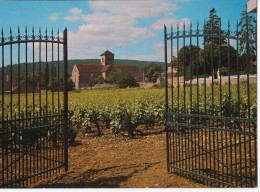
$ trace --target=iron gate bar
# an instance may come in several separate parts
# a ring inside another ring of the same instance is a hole
[[[3,123],[4,122],[4,95],[2,94],[2,102],[1,100],[2,108],[2,121]],[[2,48],[2,78],[4,75],[4,48]],[[3,33],[3,28],[1,32],[1,36],[2,42],[4,38]],[[4,92],[4,81],[2,81],[2,93]],[[6,124],[2,123],[2,128],[4,131],[5,127],[5,125]],[[4,159],[4,154],[2,151],[2,159]],[[2,163],[2,169],[4,169],[4,163]],[[4,138],[3,135],[1,139],[3,142]],[[4,173],[2,173],[2,178],[4,178]],[[3,183],[4,185],[4,182]]]
[[[232,168],[220,160],[216,157],[214,156],[216,155],[211,155],[211,151],[208,151],[201,146],[199,145],[195,142],[180,131],[176,129],[173,128],[173,130],[174,130],[183,136],[183,137],[197,146],[204,151],[207,155],[209,152],[209,156],[212,156],[213,158],[214,159],[220,163],[225,167],[231,171],[231,172],[235,173],[235,174],[240,176],[240,174],[235,171],[232,170]],[[242,177],[242,174],[241,177],[245,179],[245,177]],[[188,158],[185,158],[186,161]]]
[[[168,122],[167,125],[176,125],[182,127],[190,127],[196,129],[214,130],[218,131],[222,131],[226,133],[228,133],[226,132],[232,133],[230,132],[235,133],[247,135],[256,136],[257,134],[256,132],[244,131],[229,129],[228,130],[224,128],[219,128],[207,126],[200,126],[192,124],[184,123]]]
[[[257,187],[258,185],[258,179],[257,181],[258,175],[258,168],[257,170],[258,167],[256,162],[255,166],[255,176],[256,174],[255,181]],[[257,159],[258,156],[257,145],[255,145],[255,150],[256,156],[255,154],[256,161],[257,163],[258,161],[258,157]],[[256,43],[257,41],[257,24],[255,27],[255,34],[256,32],[255,38]],[[255,44],[256,48],[256,54],[257,52],[257,43]],[[257,130],[256,126],[254,131],[257,132],[256,128]]]
[[[61,91],[60,86],[60,58],[59,53],[60,49],[60,45],[63,45],[64,74],[63,79],[63,92],[67,90],[68,84],[66,78],[68,78],[67,49],[67,29],[64,29],[63,38],[59,38],[59,30],[56,37],[53,36],[53,29],[50,36],[47,35],[47,27],[44,36],[41,35],[41,29],[39,28],[39,35],[35,35],[33,27],[32,30],[32,35],[28,35],[26,26],[25,31],[25,35],[21,36],[19,26],[17,36],[12,36],[12,30],[10,27],[9,37],[4,37],[3,28],[1,32],[0,46],[2,50],[1,81],[1,98],[2,110],[0,122],[1,128],[0,132],[1,138],[1,167],[0,174],[1,176],[0,187],[23,187],[45,176],[49,177],[60,171],[59,167],[64,167],[67,172],[68,168],[68,153],[67,132],[68,126],[66,122],[68,111],[67,97],[65,92],[63,99],[63,108],[61,108],[59,92]],[[48,98],[48,85],[46,80],[44,85],[42,82],[42,47],[45,43],[45,68],[51,64],[50,68],[51,70],[50,84],[51,96]],[[54,73],[56,76],[56,67],[54,72],[54,43],[58,45],[58,77],[57,81],[58,87],[58,109],[56,110],[54,104],[55,93],[54,92]],[[32,85],[29,93],[28,47],[29,42],[32,46]],[[35,43],[39,44],[39,77],[36,81],[35,72]],[[14,46],[17,46],[17,74],[14,73],[13,61],[14,53],[13,55]],[[26,134],[32,135],[29,137],[35,137],[37,141],[32,141],[32,145],[26,142]],[[48,62],[48,45],[51,45],[51,60]],[[6,66],[5,55],[9,53],[10,64]],[[29,112],[29,94],[32,96],[32,107]],[[17,81],[17,92],[13,91],[13,81]],[[22,73],[21,66],[21,56],[25,59]],[[45,103],[42,99],[44,96],[40,94],[45,87]],[[45,131],[45,136],[41,135],[38,139],[39,130]],[[39,103],[37,105],[35,92],[38,92]],[[12,83],[7,85],[4,80],[6,74],[7,81]],[[4,50],[7,45],[10,52]],[[10,95],[4,93],[10,89]],[[16,105],[18,112],[13,112]],[[36,90],[36,82],[40,90]],[[35,111],[37,106],[39,106],[39,111]],[[4,68],[9,66],[9,71]],[[21,80],[25,81],[22,86]],[[62,141],[57,138],[61,136]],[[24,97],[23,102],[20,97]],[[12,76],[16,75],[17,79]],[[60,135],[64,132],[64,136]],[[52,100],[49,103],[48,99]],[[25,75],[23,79],[22,75]]]
[[[175,116],[190,117],[202,118],[215,119],[219,119],[231,121],[231,120],[236,121],[245,121],[253,123],[256,123],[256,120],[254,119],[243,118],[233,117],[217,116],[210,115],[196,114],[179,113],[173,113],[169,112],[168,114],[167,112],[167,117],[169,116],[173,116],[177,115]]]
[[[164,44],[165,60],[165,65],[166,69],[165,78],[168,79],[167,68],[168,67],[167,64],[167,39],[166,30],[166,26],[164,24]],[[165,109],[166,115],[169,111],[168,110],[168,84],[166,84],[165,95]],[[167,141],[166,139],[167,147],[167,151],[169,150],[168,132],[168,127],[166,124],[166,133]],[[167,153],[167,170],[170,171],[169,168],[169,154]]]
[[[64,63],[64,79],[63,77],[64,84],[63,88],[65,89],[63,91],[64,95],[63,100],[64,102],[63,107],[64,107],[63,111],[64,109],[64,149],[65,171],[68,171],[68,76],[68,60],[67,39],[67,28],[65,28],[64,33],[64,49],[63,53]]]
[[[198,34],[197,36],[196,31],[193,31],[196,33],[191,35],[189,33],[180,35],[180,34],[173,36],[170,35],[172,34],[166,34],[167,36],[166,38],[167,40],[180,38],[189,37],[204,37],[204,36],[203,32],[202,34]],[[233,35],[235,36],[231,36],[228,38],[232,39],[242,41],[249,43],[255,43],[255,40],[253,39],[246,39],[241,37],[237,37],[237,35]],[[210,34],[205,35],[208,37],[217,38],[223,39],[227,38],[227,36],[223,35],[218,35]],[[226,33],[229,31],[225,31]]]
[[[180,172],[184,172],[188,174],[194,175],[201,178],[206,179],[208,181],[213,181],[217,183],[218,183],[231,187],[237,188],[239,187],[226,182],[220,181],[216,179],[212,178],[202,175],[198,174],[199,173],[194,172],[181,168],[177,167],[173,165],[168,165],[173,168],[182,171]]]
[[[197,21],[197,30],[192,30],[192,22],[188,31],[183,23],[183,30],[179,32],[179,24],[177,24],[177,31],[173,32],[172,26],[168,35],[166,26],[164,26],[165,44],[165,64],[166,122],[167,166],[168,170],[205,183],[211,186],[246,187],[252,187],[256,186],[257,180],[257,163],[256,159],[257,147],[256,148],[257,141],[256,118],[251,117],[250,105],[251,85],[249,77],[249,44],[256,44],[256,34],[249,34],[248,29],[248,22],[246,22],[246,34],[244,37],[238,30],[238,22],[235,33],[231,31],[229,21],[227,31],[221,30],[221,20],[220,23],[219,33],[210,32],[205,34],[205,30],[199,30],[199,25]],[[168,69],[167,58],[167,40],[171,41],[171,59],[173,55],[173,45],[177,46],[177,65],[174,66],[177,70],[176,76],[177,80],[173,83],[173,61],[172,66]],[[243,87],[243,93],[241,92],[240,81],[243,73],[239,67],[239,56],[243,53],[245,53],[246,60],[245,64],[246,83]],[[199,62],[199,38],[203,39],[202,45],[209,43],[208,52],[202,50],[202,60]],[[224,105],[231,106],[231,100],[233,103],[233,98],[237,99],[238,111],[234,116],[232,113],[233,108],[224,109]],[[224,81],[222,78],[223,74],[222,69],[223,65],[227,67],[227,85],[222,86]],[[241,108],[241,94],[245,94],[245,89],[247,93],[247,105]],[[232,58],[232,73],[236,74],[236,82],[231,87],[231,56]],[[246,46],[246,52],[239,53],[239,42],[243,42]],[[182,53],[179,55],[179,38],[183,41]],[[230,44],[231,40],[236,40],[234,52]],[[193,53],[193,45],[192,38],[196,38],[196,48]],[[219,80],[216,85],[214,79],[218,69]],[[209,87],[206,79],[207,75],[211,76],[211,84]],[[175,93],[172,84],[177,82]],[[199,76],[205,79],[199,84]],[[206,168],[214,172],[202,172]],[[213,47],[213,39],[216,43],[217,49]],[[171,79],[168,80],[167,73],[171,74]],[[182,83],[183,87],[180,93],[180,83]],[[187,59],[185,58],[186,54],[186,48],[188,48]],[[215,107],[215,103],[221,106],[219,108]],[[168,98],[168,89],[171,89],[171,91]],[[213,21],[207,25],[212,27]],[[186,47],[186,39],[190,40]],[[192,84],[194,79],[198,84]],[[183,82],[180,82],[179,78],[183,78]],[[202,89],[198,89],[201,83]],[[178,99],[175,103],[173,98]],[[223,46],[227,47],[221,51]],[[222,55],[226,54],[225,59]],[[207,110],[208,105],[211,109]],[[199,75],[199,66],[201,70]],[[167,102],[169,98],[171,103]],[[225,40],[225,44],[221,43]],[[186,89],[189,85],[190,89]],[[246,113],[243,111],[245,107]]]
[[[0,171],[0,173],[5,171],[8,170],[8,167],[11,167],[14,163],[18,161],[33,150],[34,149],[35,149],[41,144],[48,139],[46,136],[45,138],[37,143],[32,147],[28,150],[27,150],[25,154],[24,153],[24,149],[23,151],[23,155],[19,157],[19,158],[14,161],[11,161],[9,165],[7,165],[4,169]],[[57,128],[57,129],[50,134],[50,135],[54,135],[60,128]],[[43,159],[45,159],[47,158],[43,158],[45,157],[43,156],[42,155]],[[62,125],[64,124],[60,124],[58,125]],[[56,125],[51,125],[54,126]]]

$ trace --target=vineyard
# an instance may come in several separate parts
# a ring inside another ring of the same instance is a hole
[[[77,90],[68,92],[68,137],[71,150],[77,143],[89,138],[94,141],[99,137],[105,146],[107,135],[120,135],[129,137],[128,143],[134,138],[141,138],[145,139],[149,131],[154,132],[159,128],[160,132],[158,144],[157,148],[164,144],[161,139],[165,138],[164,127],[166,119],[165,88],[152,88],[148,89],[136,88],[128,88],[124,89]],[[7,160],[15,161],[15,163],[10,165],[6,170],[13,178],[24,178],[20,169],[29,171],[28,173],[61,166],[63,161],[64,135],[61,126],[64,120],[62,116],[63,104],[63,94],[60,92],[52,92],[44,91],[37,93],[4,95],[4,101],[5,105],[2,108],[4,116],[0,116],[2,122],[0,129],[4,130],[1,142],[2,148],[1,154],[14,151],[6,156]],[[242,81],[239,85],[225,83],[221,85],[214,83],[213,90],[211,85],[201,86],[187,84],[178,89],[177,87],[168,90],[168,97],[169,107],[168,111],[175,112],[179,110],[179,115],[183,113],[213,115],[220,117],[234,117],[247,118],[255,120],[257,113],[256,92],[257,84],[252,82],[248,84]],[[178,123],[181,124],[190,121],[196,121],[201,123],[206,126],[210,125],[210,121],[197,121],[195,117],[189,119],[185,117],[178,117]],[[232,128],[232,122],[223,124],[220,120],[215,122],[215,125],[219,124],[223,130]],[[185,133],[187,137],[191,132],[186,132],[182,128],[181,134]],[[250,131],[247,126],[241,125],[246,131]],[[249,140],[253,146],[254,142],[250,137]],[[243,136],[244,140],[248,140],[248,136]],[[5,165],[9,162],[2,162],[1,166]],[[208,147],[213,141],[208,140]],[[251,148],[248,143],[243,146]],[[241,129],[238,123],[235,127]],[[204,131],[196,133],[203,135]],[[241,164],[247,162],[242,159]],[[100,145],[97,139],[96,145]],[[56,175],[53,171],[50,175]],[[8,178],[4,177],[3,176],[5,182]],[[27,150],[29,155],[25,155]],[[57,161],[51,159],[55,157]],[[220,142],[221,147],[224,144]],[[206,149],[210,151],[211,147]],[[96,139],[92,138],[93,134]],[[15,168],[19,166],[19,170]],[[73,163],[78,162],[73,160]],[[97,185],[101,187],[104,185]]]
[[[87,132],[91,132],[95,128],[99,135],[103,134],[99,129],[104,127],[111,130],[111,132],[116,134],[125,131],[127,132],[129,137],[133,138],[135,132],[138,132],[138,125],[144,125],[147,129],[155,125],[164,125],[165,121],[165,89],[155,89],[128,88],[126,89],[88,90],[79,90],[69,92],[69,106],[70,142],[74,142],[79,128],[82,127]],[[177,93],[177,88],[174,88],[172,92],[168,90],[170,111],[175,110],[179,107],[179,111],[183,111],[195,113],[197,109],[201,113],[222,116],[228,116],[237,117],[239,114],[245,117],[248,117],[248,102],[250,105],[250,118],[255,120],[257,111],[256,96],[256,83],[250,83],[249,89],[250,93],[249,102],[247,96],[247,84],[242,82],[239,88],[240,93],[238,101],[238,89],[235,84],[230,87],[231,94],[229,98],[228,83],[222,85],[222,94],[218,91],[214,95],[212,100],[212,90],[210,85],[206,87],[193,85],[192,88],[186,85],[186,89],[182,88]],[[38,115],[43,114],[56,114],[62,109],[62,105],[59,101],[62,97],[62,93],[54,92],[55,93],[28,94],[26,100],[26,95],[12,95],[12,107],[8,103],[10,100],[6,94],[4,110],[10,113],[5,113],[5,119],[15,118],[19,113],[23,116],[29,117],[34,114]],[[41,97],[41,104],[36,101],[33,106],[33,98],[38,98]],[[183,98],[184,92],[186,96],[186,100],[180,100],[179,105],[177,98],[179,93],[179,98]],[[220,86],[216,84],[213,90],[220,90]],[[53,103],[57,104],[54,109]],[[206,95],[206,101],[204,99]],[[28,107],[26,108],[26,102]]]

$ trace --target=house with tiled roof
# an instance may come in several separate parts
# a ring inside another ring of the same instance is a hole
[[[7,74],[2,80],[0,77],[0,93],[2,93],[2,91],[6,93],[11,92],[14,86],[15,86],[19,83],[16,82],[18,82],[13,76],[12,78],[10,74]],[[2,86],[3,84],[3,88]]]
[[[11,93],[15,94],[20,93],[26,93],[26,89],[27,89],[27,93],[29,93],[33,92],[33,87],[32,85],[28,80],[26,84],[26,80],[23,79],[18,82],[18,80],[10,75],[11,74],[7,74],[3,79],[0,79],[0,93],[4,92],[5,93]]]
[[[178,60],[177,57],[173,56],[172,55],[172,59],[171,61],[168,65],[167,72],[167,80],[169,85],[173,84],[177,84],[179,80],[179,83],[183,83],[184,81],[184,76],[179,76],[179,79],[178,77],[177,64]],[[166,76],[164,72],[162,73],[161,74],[161,78],[165,80]],[[190,78],[186,77],[185,76],[185,81],[186,81]]]
[[[75,88],[81,88],[88,87],[88,85],[91,80],[100,76],[104,76],[103,77],[105,80],[109,74],[113,69],[116,70],[120,70],[124,73],[129,73],[138,81],[142,80],[143,79],[143,75],[140,71],[136,65],[114,65],[114,54],[107,50],[108,51],[106,51],[100,55],[100,65],[84,64],[75,64],[72,71],[72,75],[71,79],[75,84]]]

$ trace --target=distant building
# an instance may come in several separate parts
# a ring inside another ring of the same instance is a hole
[[[87,87],[89,83],[91,80],[100,76],[104,76],[103,77],[105,80],[109,74],[113,69],[117,70],[121,70],[124,73],[130,73],[137,81],[141,81],[143,79],[143,75],[140,71],[136,65],[114,65],[114,54],[107,50],[108,51],[106,51],[100,55],[100,65],[82,64],[75,64],[72,71],[72,75],[71,79],[75,84],[75,88],[82,88]]]
[[[15,78],[10,76],[10,74],[8,74],[2,79],[0,79],[0,93],[2,93],[2,82],[4,82],[4,85],[3,90],[4,88],[4,93],[11,93],[17,94],[19,91],[19,87],[20,89],[20,93],[26,93],[26,80],[20,80],[18,84],[18,80]],[[33,92],[33,87],[30,82],[27,82],[27,93],[29,93]]]
[[[33,92],[33,88],[32,84],[28,82],[27,85],[26,85],[26,80],[21,80],[19,83],[19,85],[14,86],[12,90],[12,93],[16,94],[19,93],[19,87],[20,89],[20,93],[26,93],[26,86],[27,86],[27,93],[31,93]]]
[[[177,57],[173,56],[171,61],[168,66],[167,71],[167,76],[168,84],[171,85],[173,81],[173,84],[177,84],[178,82],[178,77],[177,64],[178,60]],[[183,83],[184,81],[184,76],[179,76],[179,83]],[[166,76],[165,73],[161,73],[161,78],[165,80]],[[189,79],[188,77],[185,77],[185,81]]]

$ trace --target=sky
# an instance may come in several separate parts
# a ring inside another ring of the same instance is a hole
[[[195,25],[198,21],[202,29],[204,21],[208,21],[209,12],[212,8],[216,9],[217,16],[221,17],[223,29],[227,29],[229,19],[231,24],[231,29],[235,30],[236,23],[240,18],[242,10],[243,11],[248,0],[158,0],[154,1],[150,0],[134,0],[130,1],[126,0],[116,1],[0,1],[0,13],[1,23],[0,28],[3,28],[4,34],[8,35],[11,26],[14,34],[19,26],[22,32],[26,26],[30,32],[33,26],[37,32],[40,26],[43,31],[48,30],[49,34],[52,28],[56,34],[58,30],[63,31],[66,26],[68,30],[68,59],[80,59],[99,58],[104,51],[109,50],[115,54],[115,59],[129,59],[151,61],[164,61],[164,40],[163,29],[164,23],[169,30],[172,24],[175,31],[178,22],[181,27],[185,21],[187,27],[192,21],[195,30]]]

